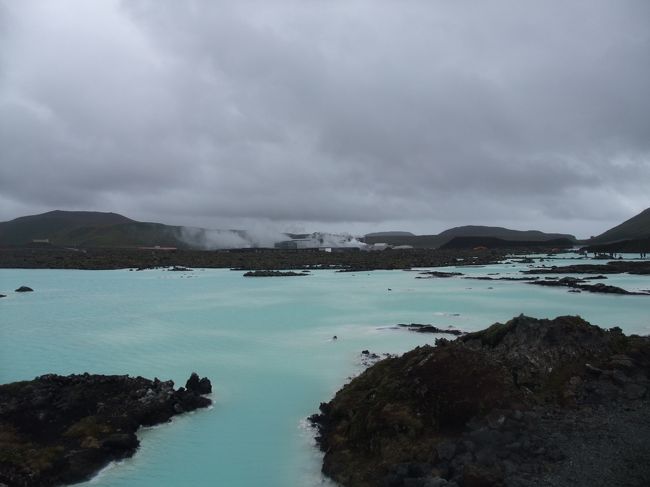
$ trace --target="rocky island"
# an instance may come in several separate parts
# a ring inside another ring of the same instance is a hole
[[[583,279],[568,276],[560,279],[554,278],[547,278],[543,280],[534,280],[527,282],[530,284],[549,287],[568,287],[573,292],[586,291],[596,293],[602,293],[626,295],[635,295],[650,296],[650,293],[644,292],[631,292],[616,286],[608,285],[603,283],[589,284]],[[603,278],[605,276],[598,276]]]
[[[291,277],[304,276],[308,275],[308,271],[297,272],[291,271],[264,270],[252,270],[254,271],[249,271],[243,274],[243,277]]]
[[[435,278],[446,278],[458,276],[462,276],[463,274],[459,272],[453,272],[431,271],[426,271],[424,272],[419,272],[420,276],[417,276],[416,279]]]
[[[619,328],[604,330],[577,317],[566,316],[544,321],[522,315],[504,324],[496,324],[480,332],[467,334],[453,341],[439,339],[436,347],[421,346],[403,355],[378,362],[341,389],[331,401],[320,405],[320,413],[310,418],[319,430],[318,444],[325,453],[322,471],[345,487],[536,486],[572,486],[650,485],[650,402],[648,396],[650,369],[650,338],[624,335]]]
[[[89,374],[62,376],[51,374],[38,377],[33,380],[0,385],[0,485],[21,487],[34,486],[43,487],[76,483],[87,480],[112,461],[132,456],[139,445],[136,432],[140,426],[151,426],[168,421],[177,414],[209,406],[213,402],[204,395],[212,391],[211,382],[193,373],[184,387],[175,389],[172,381],[151,380],[140,377]]]
[[[582,274],[615,274],[626,273],[640,275],[646,275],[650,274],[650,261],[646,260],[638,261],[615,260],[602,264],[580,264],[564,266],[559,266],[541,267],[520,271],[525,274],[565,274],[569,273]]]
[[[450,334],[452,335],[459,336],[466,333],[462,331],[451,327],[445,328],[441,328],[434,325],[428,324],[419,324],[415,323],[407,324],[401,323],[396,325],[396,328],[401,328],[420,333]]]

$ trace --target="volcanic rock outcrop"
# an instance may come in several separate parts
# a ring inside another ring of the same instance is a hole
[[[199,379],[195,373],[188,381],[187,388],[174,389],[173,381],[149,380],[141,377],[94,375],[87,374],[64,376],[50,374],[38,377],[33,380],[0,385],[0,485],[17,486],[52,486],[79,482],[88,479],[109,462],[132,456],[139,444],[136,433],[140,426],[150,426],[165,422],[176,414],[209,406],[213,402],[202,395],[211,392],[211,384],[207,378]]]
[[[559,317],[553,320],[539,320],[522,315],[504,324],[496,324],[480,332],[467,334],[454,341],[439,339],[436,347],[421,346],[399,357],[379,361],[341,389],[331,401],[320,405],[321,412],[311,418],[319,430],[318,444],[325,453],[322,471],[345,487],[521,486],[608,485],[646,485],[650,478],[650,407],[648,397],[650,369],[650,338],[624,335],[619,328],[604,330],[576,317]]]
[[[527,270],[521,272],[525,274],[613,274],[625,273],[641,275],[645,275],[650,274],[650,261],[639,261],[613,260],[605,264],[578,264],[563,266],[540,267]]]
[[[243,274],[243,277],[288,277],[305,276],[307,271],[300,272],[288,271],[266,270],[256,270],[252,271],[249,271]]]

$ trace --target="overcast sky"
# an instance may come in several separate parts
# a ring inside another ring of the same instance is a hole
[[[581,237],[597,234],[650,206],[650,3],[646,0],[482,1],[456,0],[424,1],[339,0],[263,1],[99,0],[0,0],[0,220],[56,209],[82,209],[120,212],[135,219],[218,228],[275,227],[282,230],[343,231],[409,230],[418,233],[435,233],[453,225],[482,224],[572,232]]]

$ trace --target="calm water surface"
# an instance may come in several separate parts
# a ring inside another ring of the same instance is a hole
[[[250,487],[305,487],[332,485],[319,474],[321,456],[313,446],[312,432],[304,425],[304,418],[317,411],[319,402],[328,400],[349,377],[361,372],[360,351],[400,353],[424,343],[432,343],[436,337],[388,328],[397,323],[426,323],[476,330],[522,313],[540,318],[575,313],[602,327],[620,326],[628,333],[650,334],[650,297],[568,293],[564,288],[545,288],[514,282],[455,279],[415,279],[417,272],[381,271],[354,274],[320,270],[304,278],[242,278],[242,273],[225,270],[197,270],[193,272],[20,270],[0,269],[0,292],[9,296],[0,300],[0,383],[29,379],[45,373],[80,373],[125,374],[171,379],[181,386],[193,370],[212,379],[215,407],[175,418],[171,423],[141,432],[142,446],[134,457],[107,469],[88,484],[96,487],[180,485]],[[526,264],[506,263],[484,267],[456,269],[468,275],[516,275]],[[650,277],[619,275],[604,281],[631,290],[650,289]],[[17,294],[12,291],[22,284],[35,288],[35,293]],[[569,259],[542,263],[562,265],[586,261]]]

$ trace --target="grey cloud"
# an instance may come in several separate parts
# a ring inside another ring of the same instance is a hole
[[[54,207],[121,211],[133,217],[213,226],[236,222],[272,221],[282,228],[296,224],[372,228],[407,220],[419,232],[435,231],[448,224],[508,222],[520,228],[539,223],[564,232],[581,218],[592,222],[581,226],[593,234],[648,206],[646,181],[650,181],[650,62],[650,5],[644,1],[573,0],[566,2],[425,2],[353,1],[349,2],[103,1],[64,0],[54,3],[35,1],[0,4],[0,107],[0,199],[6,202],[0,219],[15,217],[16,209]]]

